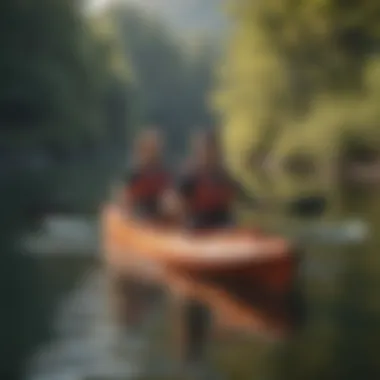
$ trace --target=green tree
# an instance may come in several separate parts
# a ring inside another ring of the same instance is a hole
[[[224,122],[223,134],[225,138],[226,154],[233,170],[246,182],[259,191],[260,185],[257,180],[259,168],[250,159],[252,152],[273,150],[286,151],[294,150],[306,140],[314,146],[315,154],[320,154],[314,140],[318,134],[329,133],[327,141],[338,138],[343,129],[348,128],[350,117],[367,102],[366,86],[364,76],[368,61],[379,49],[377,20],[378,8],[377,2],[370,2],[308,1],[284,1],[280,3],[275,1],[242,1],[231,2],[230,11],[233,24],[225,59],[220,71],[219,88],[215,96],[216,106]]]
[[[362,140],[367,147],[378,148],[378,93],[380,86],[378,79],[379,55],[379,4],[374,1],[260,1],[242,0],[231,2],[230,10],[233,26],[224,61],[219,74],[219,86],[214,96],[214,103],[223,122],[221,131],[226,157],[232,171],[255,192],[287,197],[322,189],[329,193],[336,209],[335,216],[360,215],[370,222],[374,234],[379,229],[378,196],[369,190],[354,195],[341,180],[338,168],[347,135],[356,142]],[[274,379],[348,379],[378,377],[379,368],[374,356],[380,346],[380,337],[375,333],[380,307],[378,289],[378,269],[376,255],[378,240],[374,236],[368,244],[345,251],[346,265],[334,289],[317,279],[308,278],[304,289],[312,306],[310,324],[305,332],[277,352],[278,356],[267,361]],[[305,152],[316,159],[318,169],[316,178],[309,183],[291,177],[282,162],[297,151]],[[259,161],[251,158],[268,152],[275,162],[271,181],[264,184],[260,176],[262,169]],[[319,253],[325,267],[329,267],[334,252]]]
[[[9,380],[22,378],[23,363],[35,345],[48,334],[47,314],[43,302],[44,276],[40,273],[36,260],[24,255],[23,239],[24,233],[38,227],[41,215],[48,211],[57,196],[57,188],[64,185],[66,191],[78,186],[85,187],[88,169],[102,162],[108,168],[115,164],[115,159],[107,161],[108,153],[113,148],[119,151],[125,147],[119,141],[116,147],[116,132],[125,139],[125,131],[130,125],[129,96],[123,89],[129,86],[129,79],[116,70],[107,45],[109,41],[102,40],[89,26],[89,21],[84,18],[78,2],[67,0],[52,1],[40,0],[31,2],[18,0],[0,3],[1,42],[0,79],[2,85],[0,89],[0,204],[2,212],[0,217],[1,279],[0,295],[3,311],[0,318],[1,356],[0,375]],[[72,172],[77,166],[82,168],[81,176],[61,178],[64,170]],[[105,171],[97,173],[97,184],[104,184],[108,178]],[[111,105],[121,113],[117,120],[111,120]],[[94,190],[89,186],[86,191],[88,196]],[[98,197],[93,208],[103,199]]]

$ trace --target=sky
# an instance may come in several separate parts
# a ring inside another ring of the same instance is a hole
[[[226,24],[224,15],[218,9],[217,3],[222,0],[196,0],[108,0],[84,0],[87,2],[86,13],[91,14],[96,14],[102,12],[104,8],[113,3],[124,3],[135,4],[143,7],[146,11],[150,11],[163,19],[168,27],[187,31],[200,33],[205,32],[210,32],[215,33],[215,29],[219,35],[221,29],[226,29]],[[204,6],[204,11],[201,10]]]
[[[103,9],[103,7],[109,4],[115,0],[88,0],[89,6],[92,11],[98,11],[102,9]]]
[[[103,8],[111,3],[118,2],[136,3],[145,7],[152,4],[156,0],[87,0],[89,4],[90,10],[95,11],[99,11],[103,9]]]
[[[122,2],[139,3],[141,4],[145,2],[154,2],[154,0],[88,0],[89,3],[91,8],[95,10],[100,10],[102,9],[109,4],[115,2]],[[192,0],[188,0],[190,1]]]
[[[133,3],[146,6],[150,3],[150,4],[156,0],[87,0],[87,1],[89,5],[88,9],[92,12],[97,12],[101,11],[108,5],[112,3],[120,2]]]

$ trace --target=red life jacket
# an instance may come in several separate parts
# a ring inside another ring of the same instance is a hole
[[[132,196],[132,199],[138,201],[151,200],[156,199],[166,190],[169,185],[170,181],[170,176],[165,170],[161,168],[151,169],[137,171],[134,177],[128,186],[128,190]]]
[[[205,174],[200,174],[196,181],[195,189],[192,196],[188,199],[188,206],[190,211],[196,213],[207,213],[222,210],[229,209],[235,198],[235,190],[233,184],[229,181],[227,177],[221,176],[217,178],[212,178],[212,176]]]

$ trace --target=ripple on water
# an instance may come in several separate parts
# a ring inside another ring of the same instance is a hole
[[[74,291],[63,300],[57,309],[54,322],[55,337],[54,341],[48,344],[35,354],[30,363],[27,380],[81,380],[106,378],[108,380],[135,378],[141,372],[144,344],[140,347],[133,347],[134,343],[121,333],[111,321],[107,307],[105,279],[100,270],[87,275]],[[123,345],[128,346],[128,350],[123,349]]]

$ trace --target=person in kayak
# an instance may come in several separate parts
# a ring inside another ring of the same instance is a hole
[[[125,175],[124,182],[122,200],[124,210],[135,217],[137,216],[144,219],[148,219],[160,217],[162,209],[161,204],[162,196],[170,184],[170,176],[169,171],[165,168],[162,158],[163,143],[162,138],[156,129],[150,129],[143,132],[138,138],[136,142],[135,151],[132,169]]]
[[[121,206],[127,217],[137,218],[146,221],[155,220],[162,217],[161,198],[170,183],[170,174],[163,163],[162,154],[163,144],[162,137],[156,129],[147,129],[140,134],[136,140],[134,154],[132,158],[132,166],[124,177],[124,181],[121,192],[120,200]],[[128,328],[131,327],[135,328],[141,323],[143,314],[149,301],[157,296],[157,289],[148,287],[142,285],[138,278],[132,277],[115,276],[115,281],[111,286],[115,300],[116,315],[119,324]]]
[[[236,201],[240,199],[254,206],[258,205],[257,200],[248,195],[237,182],[228,173],[223,164],[216,137],[212,131],[205,131],[197,134],[194,139],[192,149],[194,159],[187,164],[184,171],[177,182],[175,190],[178,206],[181,210],[185,220],[185,225],[190,228],[197,229],[212,229],[232,226],[234,223],[234,206]]]
[[[177,214],[181,215],[183,223],[188,230],[205,232],[209,229],[227,228],[234,225],[234,218],[233,205],[240,196],[257,206],[257,201],[246,195],[239,185],[231,178],[223,166],[218,144],[215,135],[208,131],[196,134],[192,148],[192,159],[180,176],[173,193],[173,203],[177,205]],[[200,372],[200,377],[205,376],[209,379],[210,373],[206,374],[207,366],[204,365],[205,350],[211,328],[209,309],[195,300],[179,299],[179,306],[180,314],[177,320],[179,324],[179,345],[180,359],[185,366],[187,372]]]

